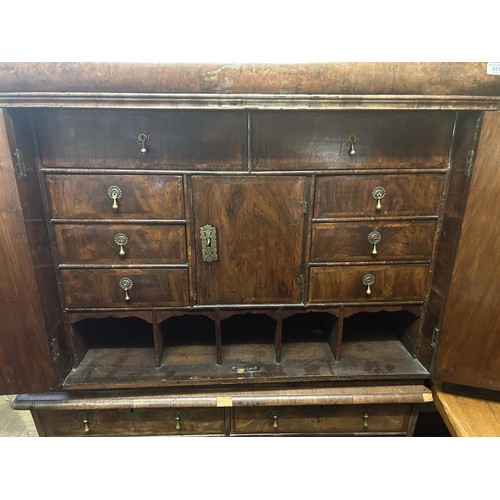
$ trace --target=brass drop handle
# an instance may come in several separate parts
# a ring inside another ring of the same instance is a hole
[[[123,233],[117,233],[114,238],[114,240],[115,244],[119,246],[119,255],[122,259],[123,258],[127,255],[126,254],[124,247],[128,242],[128,237]]]
[[[119,207],[117,200],[121,198],[122,196],[122,190],[117,186],[114,185],[109,187],[108,191],[108,195],[112,200],[113,201],[112,206],[113,211],[117,211]]]
[[[88,417],[84,417],[83,420],[84,427],[84,431],[85,433],[89,433],[90,431],[89,421]]]
[[[130,301],[130,296],[129,298],[128,292],[133,286],[133,282],[130,278],[126,277],[120,279],[119,284],[120,288],[125,292],[125,296],[124,297],[125,301]]]
[[[136,138],[137,142],[141,145],[141,147],[140,151],[142,155],[146,155],[149,151],[147,144],[149,143],[150,137],[148,133],[144,132],[139,132],[136,134]]]
[[[381,234],[377,231],[373,231],[369,233],[367,238],[370,244],[371,243],[372,244],[372,248],[371,255],[375,257],[376,255],[377,257],[377,245],[381,240]]]
[[[272,425],[273,429],[277,429],[278,427],[278,418],[279,416],[275,410],[273,410],[271,414],[273,420],[273,424]]]
[[[375,282],[375,277],[373,274],[369,273],[365,274],[362,278],[362,284],[367,287],[366,288],[365,294],[369,297],[370,296],[372,292],[371,287]]]
[[[363,428],[366,429],[368,428],[368,422],[369,414],[367,410],[361,410],[360,413],[361,414],[361,418],[363,418]]]
[[[181,430],[182,426],[181,419],[182,421],[182,417],[181,413],[177,412],[175,415],[175,420],[176,424],[175,426],[176,430]]]
[[[348,151],[348,155],[351,156],[357,155],[354,147],[355,145],[358,141],[359,140],[359,136],[354,132],[350,132],[344,139],[347,145],[349,146]]]
[[[382,209],[381,201],[385,196],[386,192],[384,188],[380,186],[377,187],[372,190],[372,196],[376,201],[376,210],[379,211]]]

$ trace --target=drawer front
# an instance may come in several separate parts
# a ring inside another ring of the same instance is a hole
[[[61,270],[62,283],[66,306],[75,308],[84,307],[126,307],[183,306],[188,304],[188,286],[187,269],[157,269],[153,270],[123,269],[101,269],[69,270]],[[125,300],[127,295],[130,300]]]
[[[247,118],[244,112],[153,110],[69,110],[54,109],[40,111],[35,117],[43,164],[47,167],[93,167],[140,168],[149,167],[171,169],[184,169],[190,167],[200,170],[246,170],[247,161],[246,156]],[[139,132],[147,135],[147,142],[143,145],[138,139]]]
[[[248,407],[234,408],[233,433],[238,434],[344,434],[350,435],[357,434],[398,434],[407,432],[411,405],[399,404],[382,404],[365,406],[357,405],[301,406],[277,407]]]
[[[374,301],[420,301],[424,300],[428,277],[429,267],[425,265],[386,265],[358,266],[311,267],[310,271],[309,300],[312,303]],[[365,276],[372,276],[373,282],[369,287],[364,282]]]
[[[319,177],[317,181],[314,214],[315,218],[330,218],[356,216],[372,217],[377,216],[392,216],[435,215],[439,213],[444,175],[438,174],[404,174],[402,175],[355,175]]]
[[[254,113],[254,144],[253,157],[256,168],[261,170],[274,169],[283,170],[292,169],[335,169],[355,167],[360,168],[435,167],[444,167],[447,162],[455,116],[453,112],[338,112],[273,112]],[[355,142],[351,148],[348,140]]]
[[[54,224],[54,231],[59,258],[59,262],[63,264],[105,264],[109,265],[130,264],[186,264],[186,250],[185,229],[184,225],[92,224]]]
[[[412,222],[356,223],[317,223],[313,225],[312,234],[311,261],[317,262],[361,261],[376,260],[427,260],[431,258],[436,228],[436,223],[427,221],[416,221]]]
[[[222,408],[200,408],[174,409],[170,408],[154,409],[137,409],[111,410],[44,410],[36,412],[36,417],[45,434],[49,436],[90,436],[131,436],[176,435],[208,435],[213,434],[224,435],[224,413]]]
[[[47,175],[46,179],[52,207],[52,217],[56,219],[60,218],[91,219],[184,219],[182,180],[181,176],[143,175]]]

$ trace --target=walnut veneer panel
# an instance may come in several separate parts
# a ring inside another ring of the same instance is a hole
[[[239,434],[343,434],[406,433],[411,405],[374,405],[364,406],[356,405],[288,407],[272,407],[234,408],[233,432]]]
[[[43,411],[35,411],[38,431],[45,436],[65,436],[69,437],[100,436],[143,436],[166,435],[197,435],[224,434],[225,429],[223,409],[184,408],[180,410],[171,408],[157,409],[132,408],[119,410]]]
[[[7,132],[9,117],[4,110],[0,110],[0,231],[2,235],[0,239],[0,290],[3,298],[0,302],[0,315],[2,323],[0,330],[0,393],[9,394],[24,391],[47,390],[49,384],[59,384],[59,377],[50,360],[49,346],[46,334],[40,294],[35,271],[36,264],[32,260],[36,252],[30,245],[17,183],[27,183],[16,179]]]
[[[419,404],[432,401],[432,391],[423,385],[403,384],[405,385],[367,385],[320,387],[291,386],[287,388],[265,387],[251,389],[223,388],[202,391],[181,389],[171,389],[165,392],[138,390],[131,391],[113,390],[87,391],[62,391],[51,393],[29,394],[20,394],[14,400],[13,407],[18,410],[91,410],[145,408],[202,408],[264,406],[277,407],[281,406],[336,405],[402,404],[415,403]]]
[[[376,264],[364,266],[346,266],[314,267],[310,268],[310,285],[309,292],[310,302],[315,303],[362,301],[423,301],[426,289],[429,267],[425,265],[385,265]],[[371,295],[366,295],[367,287],[362,283],[363,275],[372,274],[376,280],[371,287]]]
[[[302,271],[302,253],[304,226],[304,205],[308,180],[303,177],[285,176],[227,177],[193,176],[194,221],[196,230],[196,263],[198,298],[199,304],[236,303],[300,303],[302,299],[299,277]],[[217,228],[218,261],[203,262],[200,249],[199,228],[209,223]]]
[[[303,112],[255,113],[253,118],[254,126],[254,150],[253,155],[255,167],[260,170],[275,169],[324,169],[384,167],[443,167],[447,162],[454,121],[454,113],[430,112]],[[356,141],[351,152],[346,139],[351,134],[355,135]]]
[[[311,262],[399,260],[423,260],[431,258],[436,227],[436,222],[418,221],[413,222],[355,223],[317,223],[313,225],[312,233]],[[376,245],[376,255],[372,255],[373,245],[368,239],[368,235],[375,231],[379,232],[381,239]]]
[[[60,264],[83,265],[106,264],[110,265],[131,264],[186,264],[186,248],[185,225],[133,224],[62,224],[54,224],[54,231]],[[120,248],[115,241],[115,237],[120,234],[127,236],[127,241],[123,248],[125,255],[119,256]]]
[[[284,64],[213,64],[175,63],[171,64],[111,62],[86,63],[70,62],[59,63],[43,62],[0,62],[0,92],[166,92],[261,93],[305,93],[346,94],[425,95],[500,95],[500,83],[496,75],[487,75],[485,62],[363,62]]]
[[[427,215],[437,214],[441,200],[444,176],[439,174],[407,174],[393,175],[387,174],[385,175],[368,175],[322,176],[317,179],[314,213],[315,218],[327,218],[361,216],[369,217],[378,216]],[[386,193],[381,201],[381,210],[376,209],[376,201],[372,195],[374,188],[383,187]]]
[[[46,179],[51,202],[52,217],[56,219],[61,218],[92,219],[184,219],[182,180],[181,176],[155,175],[98,175],[70,174],[68,175],[47,175]],[[123,192],[117,201],[118,208],[114,211],[112,199],[108,196],[108,189],[113,186],[117,186]]]
[[[139,306],[143,307],[166,306],[183,306],[188,304],[188,297],[187,270],[181,269],[157,269],[153,270],[123,269],[119,270],[115,269],[79,270],[62,270],[61,275],[65,302],[67,307],[118,307]],[[128,292],[130,300],[126,302],[124,290],[120,287],[119,283],[122,278],[130,278],[134,284]]]
[[[499,283],[500,269],[500,226],[496,218],[500,211],[500,175],[499,171],[500,155],[500,113],[485,113],[475,166],[473,172],[463,224],[442,325],[436,362],[436,379],[458,384],[500,391],[500,344],[499,340],[500,324],[500,287]]]
[[[43,164],[49,167],[105,167],[128,168],[167,168],[171,169],[193,167],[198,169],[235,170],[246,169],[246,151],[247,119],[244,112],[193,111],[101,110],[70,110],[52,109],[37,113],[36,120]],[[142,146],[136,138],[141,131],[149,136],[145,154],[141,153]]]

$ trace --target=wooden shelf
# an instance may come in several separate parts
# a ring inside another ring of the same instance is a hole
[[[412,357],[397,338],[383,338],[362,339],[345,343],[342,358],[336,362],[327,342],[293,342],[284,344],[282,363],[275,363],[273,343],[230,344],[224,347],[224,361],[219,365],[215,363],[214,346],[198,345],[180,345],[166,353],[161,366],[155,368],[153,350],[145,347],[102,347],[90,348],[78,367],[72,370],[62,385],[65,390],[187,385],[195,382],[199,385],[224,384],[322,381],[420,379],[428,379],[429,373],[418,361]]]

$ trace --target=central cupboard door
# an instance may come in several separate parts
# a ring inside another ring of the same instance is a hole
[[[305,204],[309,181],[307,177],[293,176],[193,176],[192,181],[194,220],[197,298],[199,304],[232,304],[301,303],[303,299],[301,281],[303,262],[302,254],[304,239]],[[203,243],[208,248],[212,257],[202,254]],[[201,228],[205,228],[203,237]]]

